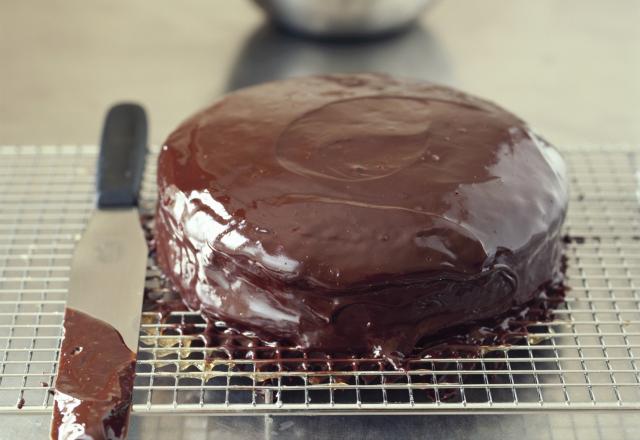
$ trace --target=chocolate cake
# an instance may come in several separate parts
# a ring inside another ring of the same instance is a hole
[[[567,208],[567,183],[563,162],[555,149],[531,131],[519,118],[491,103],[442,86],[380,75],[363,74],[304,77],[269,83],[237,91],[187,120],[169,137],[160,155],[158,169],[159,200],[156,217],[156,241],[158,262],[191,309],[200,310],[208,320],[220,320],[241,331],[249,331],[268,341],[276,341],[314,351],[398,356],[410,352],[418,340],[498,316],[536,298],[561,276],[561,228]]]

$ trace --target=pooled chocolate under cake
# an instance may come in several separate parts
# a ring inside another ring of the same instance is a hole
[[[555,149],[533,133],[520,119],[493,104],[446,87],[380,75],[365,74],[306,77],[265,84],[234,92],[183,123],[168,139],[160,155],[158,169],[159,202],[156,217],[157,260],[190,308],[242,331],[249,331],[268,341],[277,341],[316,351],[397,356],[410,353],[419,339],[497,317],[540,296],[545,287],[559,280],[561,273],[561,228],[567,208],[567,181],[562,160]]]

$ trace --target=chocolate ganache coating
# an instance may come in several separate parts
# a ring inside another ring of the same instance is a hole
[[[269,83],[234,92],[186,121],[169,136],[158,160],[159,200],[156,217],[157,259],[190,308],[238,329],[306,349],[338,353],[408,354],[420,338],[497,316],[538,296],[544,286],[560,277],[561,229],[569,199],[564,164],[556,150],[532,132],[520,119],[493,104],[446,87],[382,75],[364,74],[304,77]]]
[[[64,318],[65,335],[62,341],[55,385],[54,406],[50,435],[50,439],[77,439],[107,440],[124,439],[127,433],[135,370],[136,354],[129,349],[116,329],[107,323],[75,309],[66,308]]]

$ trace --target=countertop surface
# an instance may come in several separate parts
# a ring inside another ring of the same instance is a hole
[[[280,33],[266,24],[261,12],[248,1],[198,0],[45,1],[24,0],[0,3],[0,144],[60,144],[97,142],[105,109],[118,100],[135,100],[145,105],[151,120],[151,142],[159,144],[180,121],[229,90],[267,80],[318,72],[375,71],[421,78],[451,85],[490,99],[518,114],[557,146],[606,143],[640,145],[640,1],[525,0],[488,0],[482,1],[440,0],[428,9],[416,27],[391,38],[350,44],[309,41]],[[322,438],[572,439],[637,438],[640,422],[634,413],[587,413],[480,416],[306,417],[133,417],[131,439]],[[48,427],[48,416],[0,416],[2,438],[45,438]]]
[[[449,84],[490,99],[519,114],[548,139],[559,145],[589,143],[640,143],[640,2],[632,0],[611,2],[575,0],[488,0],[482,1],[438,0],[426,12],[415,29],[394,38],[358,44],[321,44],[283,35],[264,25],[264,16],[250,1],[199,0],[171,1],[117,0],[52,0],[48,1],[25,0],[0,4],[0,144],[96,143],[105,109],[117,100],[135,100],[144,104],[150,114],[152,142],[160,143],[179,122],[230,89],[267,80],[315,72],[378,71],[421,78]]]

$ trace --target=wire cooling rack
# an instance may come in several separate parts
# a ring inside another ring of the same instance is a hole
[[[374,361],[312,359],[283,347],[261,356],[260,347],[246,347],[231,356],[224,346],[205,347],[183,329],[199,329],[205,324],[192,312],[175,312],[165,320],[155,313],[144,312],[134,394],[134,411],[140,413],[379,413],[529,411],[533,410],[640,409],[640,169],[635,148],[619,146],[566,149],[564,154],[570,168],[572,195],[566,231],[572,238],[567,249],[570,292],[564,305],[553,312],[553,321],[530,326],[530,336],[516,345],[499,347],[476,359],[425,359],[413,362],[406,371],[393,371]],[[92,209],[96,146],[0,146],[0,412],[40,412],[52,410],[50,388],[53,383],[72,252]],[[151,212],[154,201],[154,161],[150,159],[143,190],[143,210]],[[150,267],[150,283],[155,277]]]

